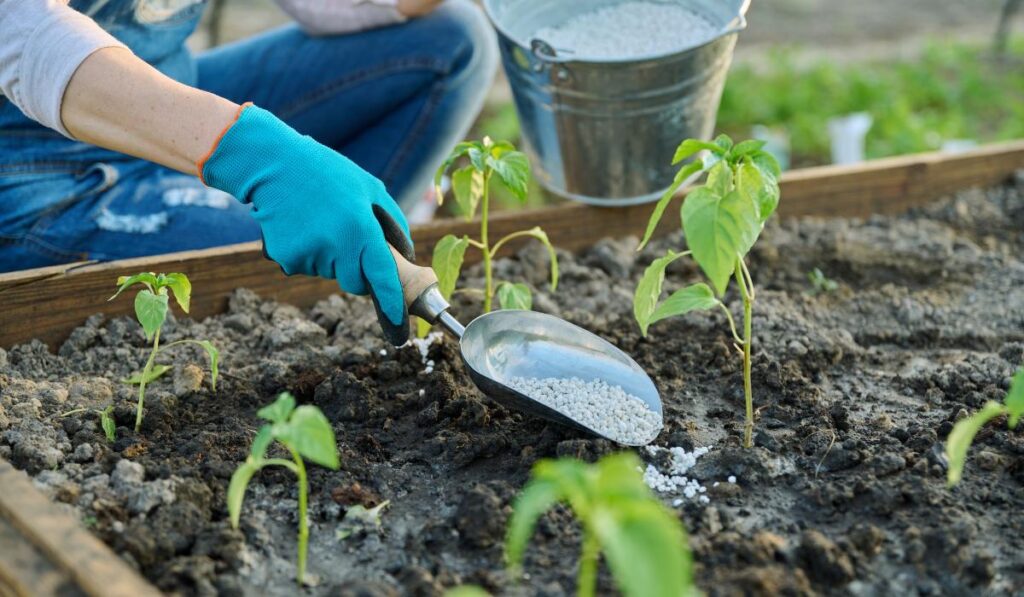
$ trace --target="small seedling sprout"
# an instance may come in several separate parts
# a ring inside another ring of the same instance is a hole
[[[816,267],[808,273],[808,279],[812,287],[812,294],[824,294],[833,292],[838,288],[838,284],[833,280],[827,277],[820,269]]]
[[[482,141],[470,141],[459,143],[437,171],[435,181],[437,197],[441,201],[443,194],[440,183],[443,176],[460,158],[466,158],[467,165],[452,171],[451,178],[454,197],[467,219],[472,219],[479,209],[481,216],[480,239],[445,235],[435,247],[431,264],[439,279],[439,290],[449,300],[455,289],[467,248],[471,246],[481,251],[486,285],[482,291],[484,312],[490,312],[493,300],[496,294],[502,309],[529,309],[532,305],[532,293],[526,284],[503,281],[495,285],[492,272],[492,261],[505,244],[515,239],[529,237],[537,239],[547,247],[550,258],[551,288],[556,290],[558,279],[558,265],[555,251],[546,234],[540,227],[508,234],[492,244],[489,235],[490,182],[494,177],[521,202],[526,202],[530,171],[527,157],[508,142],[495,142],[486,136]],[[420,325],[420,335],[424,336],[427,328]]]
[[[309,535],[307,515],[308,485],[304,459],[333,470],[339,469],[339,459],[333,429],[321,410],[311,405],[296,406],[296,401],[291,394],[284,392],[274,402],[256,412],[259,417],[270,422],[261,427],[254,438],[249,455],[233,474],[227,492],[227,507],[233,528],[238,528],[246,488],[254,475],[266,466],[281,466],[293,472],[297,476],[298,498],[298,532],[297,581],[301,586],[305,574]],[[290,453],[292,459],[267,458],[266,452],[275,439]]]
[[[161,347],[160,342],[161,331],[169,309],[168,290],[173,294],[177,303],[185,313],[189,312],[192,286],[188,278],[184,273],[157,274],[145,272],[130,276],[122,276],[117,279],[118,290],[109,300],[117,298],[123,291],[136,284],[145,287],[136,294],[134,305],[136,316],[143,329],[147,340],[152,342],[152,348],[143,370],[122,381],[139,385],[139,392],[134,429],[136,433],[140,431],[143,417],[146,386],[169,370],[171,366],[154,364],[155,358],[161,351],[171,347],[191,343],[199,346],[205,350],[209,358],[211,374],[211,387],[215,392],[218,373],[219,352],[210,341],[186,339],[176,341]]]
[[[60,417],[64,417],[85,412],[92,410],[100,419],[101,427],[108,442],[113,443],[116,439],[116,424],[113,418],[112,414],[114,406],[110,405],[103,409],[97,409],[81,408],[61,413]]]
[[[577,595],[588,597],[595,595],[599,557],[602,552],[620,591],[626,596],[673,597],[696,594],[692,579],[692,563],[685,532],[678,518],[654,497],[642,479],[639,460],[634,453],[620,453],[604,457],[594,465],[575,459],[541,460],[533,468],[531,479],[515,501],[507,531],[505,547],[506,561],[513,576],[519,577],[526,548],[538,519],[558,503],[567,503],[582,528],[582,551],[577,576]]]
[[[751,376],[752,308],[756,295],[752,277],[745,262],[745,257],[757,240],[766,221],[775,212],[780,196],[778,181],[780,170],[775,158],[763,149],[764,141],[750,140],[734,145],[729,137],[721,134],[713,143],[690,138],[679,145],[673,160],[675,164],[704,152],[679,170],[672,184],[657,203],[638,251],[649,242],[665,210],[680,186],[699,172],[707,171],[707,182],[690,191],[681,208],[682,225],[689,250],[679,253],[670,250],[647,268],[638,284],[634,298],[634,315],[645,337],[651,324],[663,319],[692,311],[719,308],[725,314],[737,350],[742,355],[746,421],[743,445],[751,448],[754,422]],[[711,284],[700,282],[677,291],[659,303],[667,266],[679,258],[690,255],[695,260]],[[735,280],[743,305],[742,335],[738,333],[732,313],[721,300],[731,279]]]
[[[1024,368],[1020,368],[1012,378],[1009,390],[1003,404],[989,400],[980,410],[956,423],[947,439],[945,452],[948,463],[947,480],[948,486],[952,488],[960,482],[969,449],[975,436],[983,426],[993,419],[1002,416],[1007,416],[1008,429],[1015,429],[1024,413]]]

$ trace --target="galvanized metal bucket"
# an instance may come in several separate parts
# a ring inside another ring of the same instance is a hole
[[[619,3],[626,0],[483,0],[485,10],[497,31],[504,67],[511,85],[527,153],[532,157],[535,175],[544,187],[559,195],[582,202],[608,206],[636,204],[656,200],[671,183],[678,167],[670,165],[675,148],[685,137],[708,138],[712,135],[721,94],[738,33],[746,26],[745,16],[750,0],[654,0],[682,5],[720,27],[719,35],[710,40],[664,55],[615,60],[590,61],[560,54],[545,41],[532,37],[542,28],[560,24],[579,14]]]

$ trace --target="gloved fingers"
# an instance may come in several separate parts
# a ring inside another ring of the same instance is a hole
[[[333,276],[336,280],[339,286],[344,292],[355,295],[365,295],[369,293],[370,289],[360,267],[350,267],[351,259],[359,259],[354,255],[346,255],[341,258],[345,260],[345,266],[340,265],[336,261],[333,267],[334,271]]]
[[[407,316],[402,287],[395,261],[382,232],[378,235],[378,240],[365,246],[360,258],[360,263],[363,274],[369,284],[370,290],[381,311],[391,324],[400,325],[407,320]]]
[[[395,225],[395,232],[400,231],[411,244],[411,239],[410,228],[401,207],[389,196],[376,200],[373,205],[375,214],[380,222],[381,218],[379,214],[381,211],[386,212]],[[393,238],[388,235],[388,240],[394,244]],[[382,220],[382,226],[386,226]],[[387,230],[385,227],[385,232],[387,235]]]
[[[396,220],[391,213],[386,207],[380,205],[374,204],[372,208],[374,215],[380,226],[386,241],[408,260],[415,261],[415,253],[413,244],[404,217],[400,220]]]

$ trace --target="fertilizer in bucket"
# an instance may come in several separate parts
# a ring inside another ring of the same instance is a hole
[[[564,22],[538,30],[534,37],[547,43],[558,52],[580,60],[625,59],[666,54],[711,40],[718,34],[721,28],[699,14],[679,4],[665,4],[643,1],[635,1],[604,7],[574,16]]]
[[[738,33],[746,26],[745,15],[751,0],[481,0],[497,31],[502,57],[520,121],[524,149],[531,158],[535,177],[544,188],[562,197],[603,206],[629,205],[657,200],[672,183],[679,168],[671,163],[676,148],[684,138],[712,139],[716,113]]]

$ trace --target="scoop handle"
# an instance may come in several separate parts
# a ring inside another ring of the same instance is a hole
[[[410,313],[426,321],[432,325],[438,323],[460,340],[465,330],[464,326],[448,312],[450,305],[441,292],[438,286],[438,279],[432,268],[419,266],[405,259],[403,255],[391,246],[391,252],[395,260],[403,290],[404,299]]]
[[[438,278],[432,268],[419,266],[407,260],[399,251],[389,244],[392,256],[395,260],[400,281],[403,288],[403,294],[406,305],[411,309],[418,299],[433,285],[438,284]],[[412,313],[413,315],[422,316],[418,313]]]

